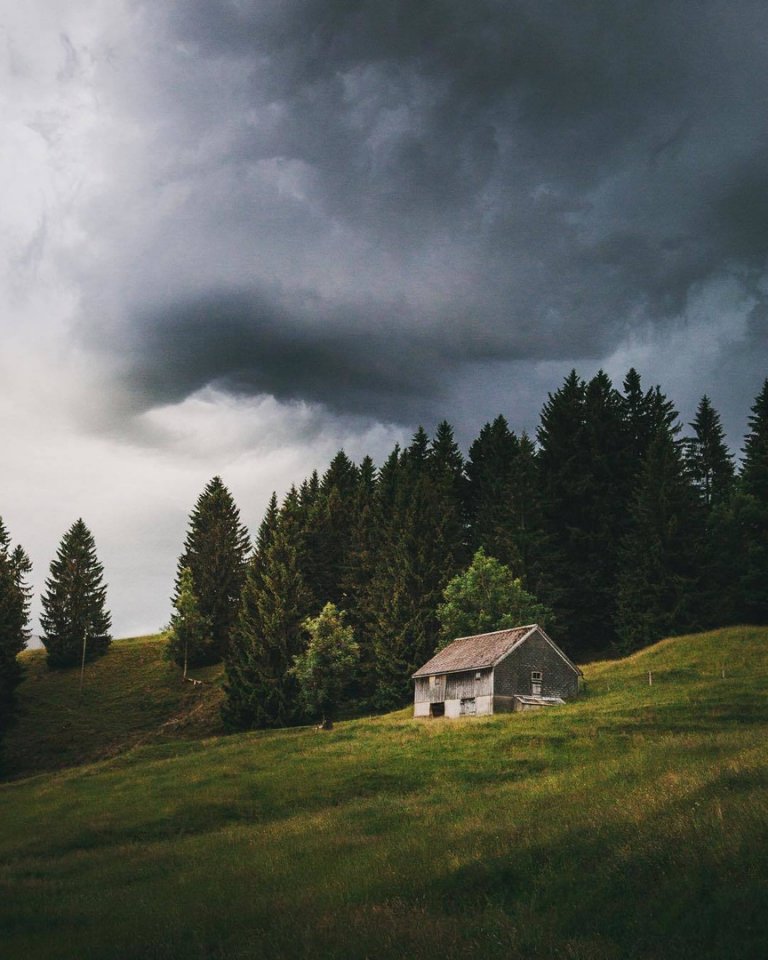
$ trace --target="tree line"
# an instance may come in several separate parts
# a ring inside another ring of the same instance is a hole
[[[170,645],[171,656],[179,663],[202,664],[224,659],[226,667],[225,721],[233,728],[281,726],[306,718],[295,666],[308,644],[307,624],[330,603],[356,639],[357,662],[344,696],[372,709],[398,706],[410,697],[410,675],[433,654],[441,641],[441,617],[454,595],[481,581],[482,562],[494,561],[526,599],[523,608],[547,615],[563,648],[576,660],[613,651],[624,654],[666,636],[735,622],[768,622],[768,379],[751,410],[740,471],[736,471],[718,414],[704,395],[686,436],[674,405],[658,386],[646,389],[633,368],[618,389],[603,371],[587,382],[573,370],[544,404],[536,438],[514,432],[502,415],[483,427],[464,458],[446,421],[430,436],[420,427],[406,448],[396,446],[378,470],[368,455],[357,465],[340,450],[321,477],[315,472],[268,505],[252,551],[236,505],[219,477],[213,479],[195,505],[178,571]],[[491,629],[489,618],[478,609],[476,629]]]
[[[230,492],[217,476],[206,487],[193,508],[177,573],[168,638],[168,655],[184,669],[224,660],[226,668],[224,719],[231,728],[282,726],[306,719],[308,710],[329,711],[328,689],[360,706],[383,709],[404,703],[410,695],[410,676],[452,635],[509,626],[515,618],[546,621],[572,658],[634,650],[667,635],[740,622],[768,623],[768,379],[751,409],[738,472],[717,413],[704,395],[685,436],[675,406],[657,385],[646,390],[637,371],[630,370],[619,390],[602,371],[587,382],[573,370],[544,404],[535,439],[511,429],[503,415],[484,425],[464,458],[446,421],[430,436],[420,427],[405,448],[396,447],[378,469],[368,455],[357,465],[340,450],[321,477],[315,471],[279,501],[273,493],[253,545]],[[78,519],[62,538],[42,597],[44,642],[50,668],[73,666],[106,652],[111,641],[103,573],[89,529]],[[21,674],[17,658],[28,637],[31,562],[0,521],[0,725],[7,719]],[[324,669],[331,686],[317,685]]]

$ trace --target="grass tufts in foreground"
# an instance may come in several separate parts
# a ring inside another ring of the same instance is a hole
[[[340,724],[331,733],[305,729],[143,745],[106,762],[0,786],[0,914],[4,958],[349,958],[568,958],[572,960],[687,958],[763,958],[768,940],[768,629],[738,628],[671,640],[625,660],[586,667],[587,693],[581,701],[542,713],[446,721],[413,721],[409,712]]]

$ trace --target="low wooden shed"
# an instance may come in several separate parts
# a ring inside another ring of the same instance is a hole
[[[483,634],[458,638],[441,650],[412,676],[415,681],[414,717],[476,715],[529,709],[556,704],[577,695],[582,673],[537,623]]]

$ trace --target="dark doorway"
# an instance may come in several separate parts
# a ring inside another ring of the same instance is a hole
[[[435,702],[430,705],[430,717],[443,717],[445,713],[445,706],[444,702]]]

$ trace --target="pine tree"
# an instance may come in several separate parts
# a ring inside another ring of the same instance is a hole
[[[768,623],[768,511],[768,380],[767,378],[751,409],[743,451],[744,457],[739,484],[739,494],[735,508],[736,529],[742,546],[738,590],[738,603],[741,613],[741,619],[760,624]]]
[[[622,542],[621,569],[618,586],[617,628],[620,649],[626,652],[653,643],[667,635],[679,633],[699,625],[697,603],[701,558],[702,513],[686,471],[680,448],[669,429],[660,429],[648,448],[631,511],[630,527]]]
[[[168,644],[167,651],[170,659],[182,665],[185,680],[189,664],[199,661],[203,656],[203,652],[210,641],[211,624],[209,619],[202,615],[197,597],[194,591],[194,583],[191,570],[185,567],[181,572],[179,589],[175,603],[175,610],[168,628]]]
[[[277,518],[267,515],[259,534],[259,547],[248,565],[238,624],[226,661],[225,702],[221,711],[225,723],[229,728],[242,729],[285,726],[301,719],[296,678],[289,672],[295,658],[305,647],[303,622],[311,610],[312,598],[301,573],[297,543],[301,536],[294,516],[290,511],[294,501],[290,499],[288,512],[281,512]]]
[[[41,599],[42,607],[41,623],[44,633],[42,640],[47,652],[47,661],[50,668],[70,667],[79,664],[83,655],[87,661],[105,653],[111,641],[110,631],[111,617],[106,608],[106,587],[103,582],[103,568],[97,557],[94,538],[82,519],[78,519],[65,534],[50,567],[50,576],[46,581],[46,590]]]
[[[515,484],[514,468],[520,451],[520,443],[503,416],[499,416],[491,423],[486,423],[470,447],[466,466],[467,484],[467,511],[471,532],[471,543],[474,551],[481,547],[501,562],[516,569],[522,564],[517,541],[517,491]]]
[[[237,618],[245,576],[246,558],[249,551],[249,538],[231,494],[217,475],[209,483],[198,499],[191,514],[183,552],[179,558],[173,605],[177,606],[181,584],[182,571],[187,568],[191,571],[195,593],[201,614],[211,625],[209,641],[196,652],[190,667],[217,662],[225,653]]]
[[[755,497],[758,502],[768,505],[768,378],[767,378],[751,409],[751,415],[748,420],[749,430],[746,436],[743,450],[744,457],[740,481],[743,491],[749,495]]]
[[[702,503],[708,512],[715,506],[726,501],[732,490],[734,471],[732,460],[726,445],[724,433],[719,416],[712,406],[709,399],[705,394],[699,403],[694,421],[690,425],[694,432],[694,436],[686,441],[686,457],[689,471]]]
[[[9,533],[0,517],[0,733],[2,732],[13,708],[15,689],[22,677],[22,670],[16,656],[25,648],[28,638],[29,604],[30,592],[25,579],[31,569],[31,564],[23,548],[18,545],[12,549]]]
[[[627,437],[622,399],[602,370],[587,384],[572,371],[558,392],[550,396],[542,412],[539,435],[544,527],[546,535],[542,576],[538,588],[546,602],[554,608],[568,648],[572,650],[604,649],[614,640],[615,588],[618,565],[618,545],[624,528],[629,490],[629,471],[627,465]]]
[[[410,693],[410,674],[434,653],[438,640],[437,608],[445,585],[463,564],[466,554],[466,529],[463,521],[462,460],[449,425],[442,423],[432,444],[423,428],[419,429],[396,465],[391,457],[383,469],[379,485],[381,497],[382,539],[377,569],[372,581],[371,607],[375,612],[373,631],[376,673],[376,701],[379,706],[393,706],[405,701]]]

